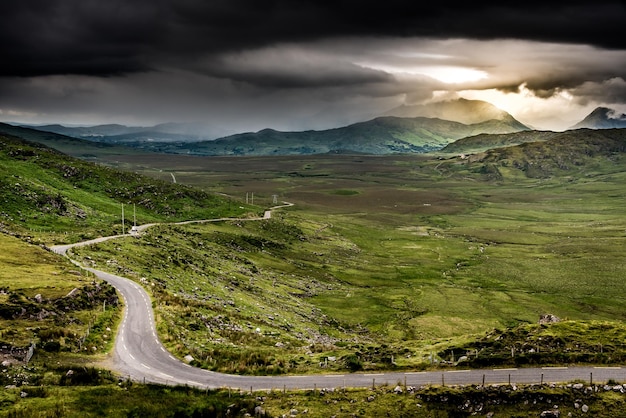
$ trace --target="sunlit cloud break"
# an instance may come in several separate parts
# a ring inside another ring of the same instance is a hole
[[[0,121],[30,123],[132,122],[143,125],[177,121],[202,121],[215,135],[267,128],[283,130],[324,129],[370,119],[403,104],[422,104],[444,97],[492,99],[519,120],[542,129],[565,129],[600,105],[623,113],[626,102],[626,38],[622,36],[626,7],[621,1],[520,3],[512,2],[479,2],[453,8],[441,2],[432,4],[389,0],[385,5],[349,0],[333,3],[276,0],[268,8],[255,1],[148,0],[92,2],[81,0],[30,0],[26,2],[0,2],[3,63],[0,70]]]

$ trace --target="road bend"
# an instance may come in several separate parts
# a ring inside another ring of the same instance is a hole
[[[115,372],[132,380],[169,385],[187,385],[205,389],[226,388],[243,390],[302,389],[356,387],[370,387],[384,384],[408,386],[437,385],[500,385],[538,384],[579,381],[587,383],[605,383],[609,380],[626,382],[626,367],[568,367],[461,369],[438,371],[367,373],[338,373],[295,376],[251,376],[224,374],[193,367],[171,355],[165,348],[157,335],[151,299],[142,287],[130,279],[92,268],[81,266],[99,278],[108,282],[118,290],[125,304],[124,316],[118,331],[112,355]],[[53,252],[67,256],[71,247],[89,245],[129,235],[117,235],[73,244],[50,247]],[[184,222],[215,222],[231,218]],[[254,219],[266,219],[270,217],[266,212],[263,217]],[[154,224],[141,226],[141,231]]]

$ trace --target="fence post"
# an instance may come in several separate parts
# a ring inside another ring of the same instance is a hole
[[[445,386],[445,382],[444,373],[442,373],[442,386]]]
[[[543,385],[543,381],[544,375],[545,374],[541,373],[541,383],[539,384]]]
[[[593,384],[593,374],[594,373],[590,372],[590,386],[594,385]]]

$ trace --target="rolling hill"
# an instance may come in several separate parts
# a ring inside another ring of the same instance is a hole
[[[626,148],[626,129],[605,129],[601,130],[585,129],[581,129],[557,133],[546,139],[539,141],[531,142],[509,147],[492,149],[468,163],[482,168],[483,172],[495,174],[494,170],[520,170],[526,177],[537,178],[546,178],[558,175],[568,176],[577,171],[611,171],[611,167],[620,167],[615,164],[622,162]]]
[[[56,133],[44,131],[38,129],[15,126],[3,123],[0,123],[0,135],[2,134],[21,138],[25,140],[45,145],[68,155],[84,159],[99,159],[100,157],[124,154],[125,155],[132,155],[140,152],[136,149],[121,145],[101,143]]]
[[[143,223],[151,221],[167,221],[208,218],[229,213],[240,214],[252,208],[239,205],[229,205],[229,199],[189,187],[160,181],[134,173],[120,171],[68,156],[39,143],[29,142],[13,136],[0,133],[0,230],[24,236],[48,237],[48,241],[70,241],[121,232],[121,204],[136,205],[138,221]]]
[[[171,123],[166,123],[148,127],[127,126],[118,124],[110,124],[90,126],[66,126],[58,124],[44,125],[24,125],[24,127],[58,134],[97,142],[112,143],[139,142],[147,141],[178,142],[190,142],[213,139],[215,138],[206,132],[209,128],[201,124]]]
[[[490,120],[470,125],[441,119],[420,117],[414,118],[382,117],[331,130],[296,132],[283,132],[267,129],[254,133],[243,133],[215,140],[165,147],[158,145],[160,151],[198,155],[292,155],[338,153],[358,153],[379,155],[401,153],[424,153],[438,150],[457,139],[481,133],[505,133],[528,129],[512,118],[497,120]]]
[[[440,152],[446,154],[466,154],[483,152],[492,149],[513,146],[531,142],[545,141],[560,134],[559,132],[545,131],[522,131],[506,134],[481,134],[474,136],[462,138],[444,147]]]

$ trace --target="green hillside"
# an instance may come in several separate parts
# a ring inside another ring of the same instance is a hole
[[[3,229],[48,242],[67,242],[121,232],[121,204],[127,205],[127,221],[132,220],[132,204],[136,207],[137,223],[208,218],[231,215],[240,215],[251,208],[240,209],[240,204],[232,205],[226,198],[181,185],[167,183],[129,172],[123,172],[67,156],[46,146],[7,135],[0,135],[0,223]]]
[[[18,137],[31,142],[38,143],[48,146],[68,155],[84,159],[95,160],[99,160],[103,158],[109,158],[116,155],[133,155],[142,152],[134,148],[111,144],[102,143],[81,139],[60,134],[35,129],[16,126],[0,123],[0,134]]]
[[[278,212],[268,221],[155,226],[138,239],[129,237],[75,250],[75,258],[147,284],[153,300],[159,336],[175,356],[193,355],[195,366],[228,372],[267,374],[296,373],[342,374],[352,371],[398,370],[413,373],[429,368],[507,367],[582,364],[616,367],[626,360],[624,295],[626,288],[624,197],[626,137],[624,130],[580,131],[562,133],[549,140],[492,150],[472,159],[441,159],[412,155],[346,157],[335,155],[272,158],[172,158],[159,164],[184,164],[188,174],[179,175],[230,193],[253,184],[261,194],[277,193],[297,206]],[[184,408],[216,398],[214,393],[120,382],[110,373],[83,366],[107,351],[121,311],[107,286],[95,295],[92,280],[60,257],[1,233],[0,343],[22,347],[33,340],[42,345],[28,367],[14,366],[0,372],[0,386],[12,386],[0,395],[0,415],[15,416],[90,416],[155,415],[155,410]],[[141,222],[199,217],[209,210],[237,215],[248,209],[229,212],[227,203],[202,192],[90,164],[14,137],[0,138],[0,214],[4,230],[36,233],[34,242],[45,236],[34,229],[46,226],[48,238],[72,240],[119,228],[119,204],[136,203]],[[397,381],[379,390],[350,391],[286,393],[277,389],[257,398],[269,412],[314,405],[312,416],[336,405],[367,417],[397,410],[400,399],[408,399],[414,409],[401,410],[396,416],[420,416],[429,406],[428,389],[417,398],[390,393]],[[572,394],[565,404],[548,385],[530,390],[505,389],[520,396],[518,404],[500,402],[503,416],[534,416],[558,403],[560,410],[580,415],[573,403],[583,399],[593,408],[623,410],[622,395],[612,390]],[[433,388],[443,394],[430,416],[457,413],[469,397],[490,391],[468,388]],[[565,320],[559,323],[537,325],[538,316],[549,312]],[[244,394],[222,392],[225,403],[235,405]],[[72,299],[67,295],[76,288],[87,297]],[[537,406],[521,396],[524,392],[538,397]],[[231,177],[215,169],[221,160]],[[492,391],[505,397],[502,385]],[[205,169],[191,169],[202,162]]]
[[[526,128],[513,119],[507,120],[493,120],[469,125],[440,119],[419,117],[413,118],[381,117],[369,121],[355,124],[340,128],[321,131],[291,132],[281,132],[268,129],[255,133],[247,133],[230,136],[213,141],[207,141],[182,145],[178,150],[168,149],[168,152],[182,152],[200,155],[291,155],[333,153],[360,153],[369,154],[424,153],[440,149],[456,139],[485,132],[492,133],[501,133],[514,132]]]
[[[512,169],[521,170],[527,177],[536,178],[544,178],[559,175],[564,176],[571,175],[575,172],[595,173],[611,167],[623,159],[623,154],[626,150],[626,129],[609,129],[603,130],[582,129],[555,134],[547,141],[531,142],[512,147],[490,150],[479,163],[492,164],[499,167],[503,170]]]
[[[445,154],[466,154],[484,152],[491,149],[500,148],[518,145],[529,142],[535,142],[548,140],[560,134],[559,132],[545,131],[536,131],[524,131],[502,134],[483,134],[462,138],[444,147],[439,152]]]
[[[74,251],[78,260],[91,260],[115,273],[130,271],[131,278],[150,280],[161,338],[175,356],[192,355],[198,366],[231,373],[294,373],[432,367],[432,354],[447,361],[451,356],[446,348],[479,347],[515,364],[527,361],[545,365],[557,360],[560,347],[547,343],[541,346],[541,356],[510,358],[511,346],[524,339],[519,324],[534,325],[541,314],[550,313],[568,320],[609,322],[604,328],[623,333],[624,254],[623,181],[626,173],[619,133],[578,131],[547,141],[495,150],[485,154],[485,160],[404,155],[351,157],[338,155],[262,158],[194,158],[193,175],[179,177],[202,184],[217,183],[221,190],[233,193],[244,184],[254,184],[260,194],[278,193],[296,205],[263,223],[228,222],[217,224],[153,228],[138,240],[128,239]],[[566,336],[573,361],[608,363],[626,358],[626,350],[620,344],[608,349],[610,337],[593,334],[593,340],[604,346],[604,353],[591,350],[573,335]],[[514,332],[500,350],[508,357],[480,339],[495,328]],[[531,167],[540,156],[554,174],[537,179],[524,170],[523,160]],[[549,330],[565,335],[571,328],[554,328]],[[162,163],[171,170],[176,158]],[[320,367],[328,356],[337,360]],[[536,151],[526,156],[524,149],[536,147]],[[568,168],[556,164],[568,160]]]

